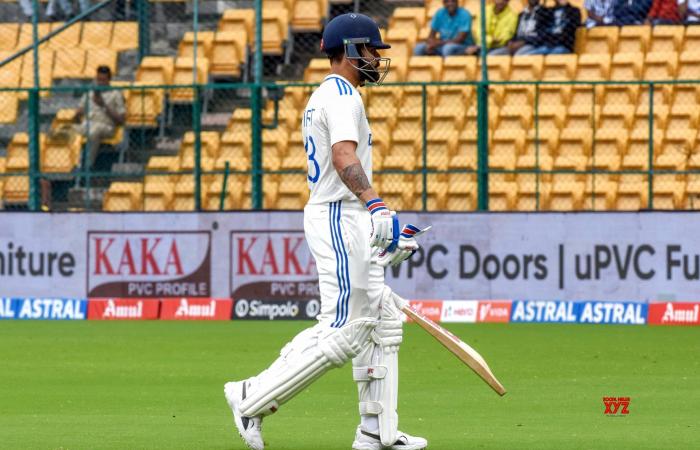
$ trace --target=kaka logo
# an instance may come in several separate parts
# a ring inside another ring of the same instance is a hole
[[[190,297],[209,297],[211,272],[210,255],[211,237],[209,232],[88,232],[88,263],[87,282],[89,295],[96,297],[144,298],[185,296]]]

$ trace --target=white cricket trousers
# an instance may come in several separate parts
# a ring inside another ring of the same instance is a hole
[[[370,247],[371,221],[370,213],[357,201],[338,201],[327,204],[315,205],[307,205],[304,210],[304,227],[306,239],[316,263],[318,272],[321,302],[321,311],[318,317],[319,323],[338,328],[355,319],[362,318],[378,318],[381,295],[384,287],[384,269],[371,261],[379,250]]]

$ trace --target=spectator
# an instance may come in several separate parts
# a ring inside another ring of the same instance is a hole
[[[679,13],[682,18],[684,23],[688,25],[695,25],[700,24],[700,0],[679,0]]]
[[[24,16],[25,21],[30,22],[31,22],[34,12],[33,4],[33,0],[19,0],[20,7]]]
[[[425,55],[440,55],[444,57],[452,55],[463,54],[468,45],[473,45],[471,30],[472,18],[470,13],[465,9],[460,7],[457,0],[443,0],[444,7],[437,11],[432,20],[430,33],[426,42],[418,43],[414,51],[414,55],[422,56]]]
[[[46,11],[46,15],[49,20],[53,20],[57,18],[56,15],[57,3],[62,11],[66,18],[69,18],[73,16],[73,9],[71,0],[49,0],[47,6]]]
[[[614,24],[618,26],[633,25],[638,25],[644,23],[651,5],[651,0],[615,0],[613,8]]]
[[[544,44],[550,19],[549,10],[543,7],[539,4],[539,0],[528,0],[528,6],[519,14],[518,19],[515,36],[510,40],[506,46],[498,48],[489,53],[493,55],[527,55],[532,53]]]
[[[125,120],[125,105],[121,90],[99,90],[86,93],[81,100],[82,106],[78,110],[77,115],[78,119],[85,116],[85,109],[87,104],[87,118],[78,126],[76,131],[87,138],[85,150],[84,169],[89,170],[95,162],[101,141],[113,136],[118,125],[122,125]],[[111,79],[111,70],[106,66],[98,66],[95,83],[99,86],[109,86]]]
[[[494,2],[486,6],[486,48],[490,53],[497,49],[506,46],[515,34],[518,21],[518,16],[508,4],[509,0],[494,0]],[[465,54],[470,55],[479,54],[481,47],[478,45],[471,45],[465,50]],[[477,33],[477,37],[481,40],[481,33]]]
[[[531,52],[530,54],[564,54],[573,53],[575,42],[576,30],[581,24],[581,14],[579,9],[573,6],[566,0],[557,0],[555,5],[550,11],[550,16],[549,27],[546,32],[546,37],[543,45]]]
[[[647,18],[646,23],[650,25],[668,25],[679,24],[681,21],[677,0],[653,0]]]
[[[612,25],[614,21],[613,6],[614,0],[584,0],[584,7],[587,11],[588,17],[585,24],[587,28],[598,26]]]

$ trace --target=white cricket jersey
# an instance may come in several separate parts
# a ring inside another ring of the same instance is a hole
[[[325,204],[341,200],[360,203],[356,196],[347,188],[337,173],[332,161],[332,145],[341,141],[353,141],[357,143],[356,154],[371,184],[372,181],[372,151],[371,134],[362,99],[358,91],[344,78],[335,74],[326,77],[322,83],[312,94],[303,113],[302,122],[302,136],[308,161],[307,179],[310,190],[309,204]]]

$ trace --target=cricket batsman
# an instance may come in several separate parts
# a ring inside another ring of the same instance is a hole
[[[354,381],[358,384],[360,422],[351,448],[357,450],[417,450],[427,447],[427,440],[398,431],[397,397],[398,393],[398,352],[402,339],[402,322],[397,304],[403,301],[384,284],[384,266],[400,264],[419,248],[415,238],[422,231],[408,224],[399,230],[397,216],[386,206],[372,186],[372,138],[362,99],[356,88],[368,82],[381,83],[388,73],[390,60],[379,56],[378,50],[390,48],[382,41],[377,24],[366,15],[350,13],[336,17],[328,23],[323,33],[321,47],[330,60],[330,73],[310,97],[301,121],[303,138],[308,161],[308,183],[311,195],[304,211],[305,236],[317,266],[322,307],[316,325],[301,332],[282,348],[279,358],[258,375],[241,381],[226,383],[224,391],[240,435],[251,449],[263,450],[262,420],[329,370],[352,361]]]

